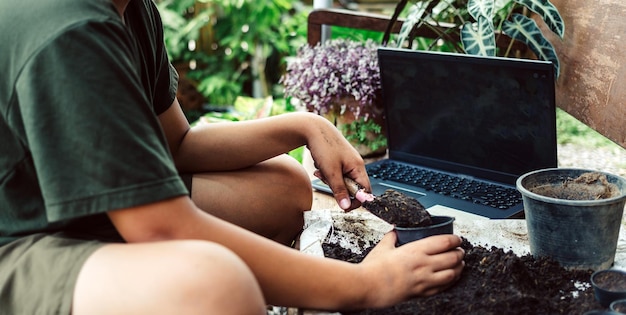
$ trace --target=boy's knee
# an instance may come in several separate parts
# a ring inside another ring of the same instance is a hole
[[[288,179],[288,180],[293,181],[297,184],[304,184],[298,186],[310,186],[310,180],[305,168],[296,160],[289,156],[285,155],[276,158],[280,163],[281,167],[283,167],[283,172]]]
[[[184,240],[135,244],[111,244],[104,246],[92,254],[83,266],[77,280],[72,304],[73,314],[210,314],[265,314],[265,303],[263,295],[255,276],[245,263],[236,255],[225,247],[207,241]]]
[[[171,255],[180,255],[174,262],[179,266],[172,266],[168,269],[175,269],[172,279],[172,286],[178,299],[190,305],[197,305],[202,308],[211,308],[225,310],[224,314],[251,314],[253,310],[263,311],[265,306],[264,298],[259,285],[254,275],[247,265],[235,254],[221,245],[200,241],[184,241],[180,247],[181,248]]]
[[[287,196],[286,201],[295,203],[289,208],[293,208],[297,211],[304,211],[309,210],[312,204],[312,188],[309,176],[304,167],[296,160],[290,156],[286,155],[281,155],[272,160],[272,167],[275,173],[280,175],[275,179],[281,182],[284,191],[276,194]]]

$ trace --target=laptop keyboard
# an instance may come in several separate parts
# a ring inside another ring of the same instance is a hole
[[[378,164],[368,169],[368,173],[370,177],[384,180],[390,180],[422,188],[426,190],[463,200],[492,207],[501,210],[505,210],[523,201],[521,195],[516,189],[499,186],[479,181],[437,172],[388,161],[384,163]]]

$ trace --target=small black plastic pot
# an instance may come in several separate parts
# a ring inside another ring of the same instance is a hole
[[[610,309],[621,314],[626,314],[626,299],[619,299],[621,300],[616,300],[611,303],[610,305]]]
[[[431,216],[432,224],[428,226],[424,227],[405,228],[401,227],[397,227],[395,228],[397,235],[397,242],[398,246],[414,241],[425,238],[430,236],[444,234],[453,234],[453,223],[455,219],[454,217],[444,216]]]
[[[617,300],[626,299],[626,272],[616,269],[607,269],[594,272],[591,277],[591,283],[594,289],[594,293],[597,301],[602,305],[606,307],[609,307],[611,303]]]

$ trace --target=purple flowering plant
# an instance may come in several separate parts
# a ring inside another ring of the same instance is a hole
[[[375,117],[382,111],[370,110],[363,110],[371,106],[379,106],[377,101],[380,97],[381,89],[380,73],[376,51],[379,45],[372,40],[360,42],[346,39],[333,39],[312,47],[308,45],[300,47],[296,57],[288,63],[285,75],[280,79],[284,86],[285,96],[297,99],[310,112],[321,114],[334,113],[340,115],[347,111],[351,111],[357,119],[362,118],[366,119]]]

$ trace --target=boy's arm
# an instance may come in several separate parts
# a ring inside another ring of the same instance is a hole
[[[176,99],[170,108],[159,116],[160,120],[177,167],[182,173],[191,173],[235,170],[251,166],[265,160],[290,151],[305,144],[311,153],[316,166],[331,188],[338,203],[349,199],[349,194],[343,180],[344,175],[353,179],[369,191],[371,187],[364,165],[363,159],[334,126],[323,117],[305,112],[291,113],[260,119],[238,122],[214,123],[190,128]]]
[[[461,242],[459,237],[451,235],[433,237],[396,248],[394,233],[389,233],[360,265],[306,255],[214,217],[198,209],[188,197],[184,196],[146,205],[109,212],[109,216],[119,232],[129,242],[143,242],[182,239],[196,239],[216,242],[230,249],[246,262],[257,278],[268,303],[291,306],[321,309],[334,309],[367,308],[388,306],[413,296],[431,295],[449,286],[461,274],[463,251],[457,248]]]

